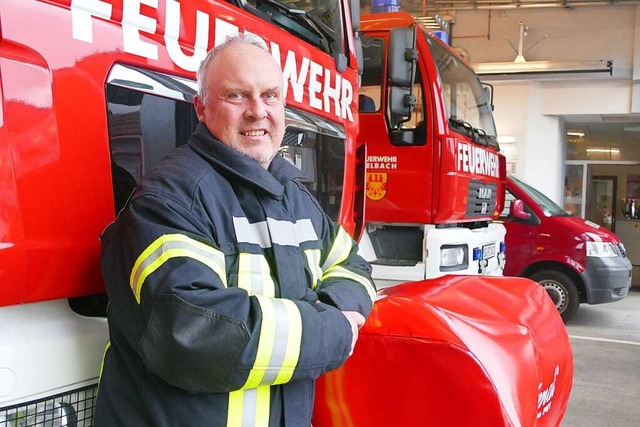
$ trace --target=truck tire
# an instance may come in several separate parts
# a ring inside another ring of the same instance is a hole
[[[576,285],[572,279],[563,272],[551,270],[542,270],[531,275],[530,278],[538,283],[545,289],[557,308],[560,315],[565,323],[572,319],[578,310],[580,302],[578,290]]]

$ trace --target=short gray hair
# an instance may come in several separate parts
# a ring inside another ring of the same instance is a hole
[[[264,49],[268,54],[269,52],[266,42],[258,36],[248,33],[241,33],[233,36],[228,36],[224,42],[210,50],[198,68],[196,77],[198,86],[198,95],[204,104],[207,102],[206,96],[206,77],[207,69],[213,58],[226,49],[239,45],[252,45]]]

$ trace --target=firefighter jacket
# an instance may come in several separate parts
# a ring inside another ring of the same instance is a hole
[[[357,246],[342,227],[330,220],[306,188],[297,180],[301,172],[280,156],[276,156],[268,169],[216,140],[201,123],[186,145],[179,147],[143,179],[126,207],[102,235],[102,272],[110,302],[108,310],[110,341],[105,352],[97,400],[95,426],[170,426],[310,426],[316,377],[343,364],[350,353],[352,334],[349,322],[340,311],[353,310],[368,316],[376,293],[369,274],[371,268],[357,253]]]

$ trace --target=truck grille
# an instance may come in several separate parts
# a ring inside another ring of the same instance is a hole
[[[476,180],[471,180],[469,183],[467,199],[467,205],[466,218],[489,218],[493,215],[496,208],[497,198],[497,185],[494,183],[487,183]]]
[[[28,402],[0,409],[0,427],[90,427],[93,423],[94,411],[98,386],[95,384],[38,400]]]

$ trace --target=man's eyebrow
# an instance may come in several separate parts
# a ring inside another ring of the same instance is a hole
[[[246,92],[246,89],[240,88],[242,87],[232,86],[225,86],[224,89],[225,92],[230,93],[242,92]]]

